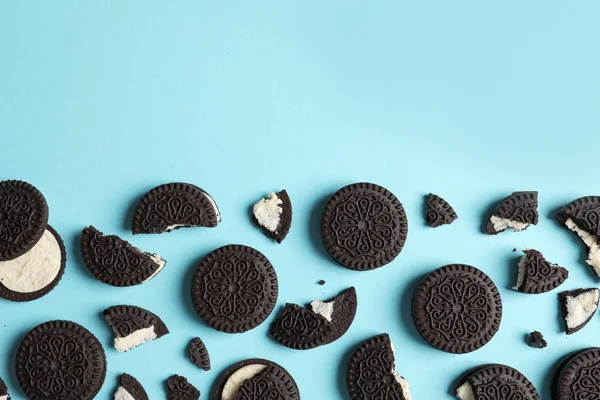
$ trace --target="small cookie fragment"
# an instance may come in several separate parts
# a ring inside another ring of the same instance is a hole
[[[539,394],[533,385],[525,376],[515,369],[506,365],[496,364],[486,364],[471,370],[461,379],[459,387],[456,390],[456,397],[462,400],[506,400],[510,399],[533,400],[540,400]]]
[[[133,234],[157,234],[187,227],[216,227],[221,220],[221,216],[218,208],[212,197],[202,189],[194,185],[186,183],[168,183],[156,187],[144,195],[137,205],[134,211],[132,229]]]
[[[531,347],[541,349],[547,347],[547,343],[543,336],[541,332],[537,331],[533,331],[527,335],[526,340],[527,344]]]
[[[408,383],[396,370],[395,363],[394,348],[387,334],[380,334],[362,342],[352,355],[347,369],[347,389],[352,400],[380,399],[393,400],[411,400],[411,396]]]
[[[117,305],[104,310],[103,315],[115,333],[114,346],[119,352],[125,352],[142,344],[159,338],[169,333],[169,331],[163,321],[156,315],[140,307],[128,305]]]
[[[595,313],[598,307],[599,295],[599,290],[596,288],[590,288],[588,289],[579,289],[571,291],[566,291],[559,293],[559,299],[561,304],[562,314],[565,324],[567,336],[582,329],[591,319]]]
[[[509,228],[514,232],[519,232],[525,230],[531,225],[536,225],[538,221],[538,191],[523,191],[521,192],[514,192],[509,196],[502,200],[491,216],[487,225],[487,234],[494,235],[502,232]]]
[[[149,400],[148,396],[145,390],[138,380],[129,374],[124,373],[119,376],[119,385],[114,395],[114,400]]]
[[[553,384],[553,394],[552,398],[555,400],[573,400],[578,399],[593,400],[597,399],[600,392],[600,381],[598,378],[600,375],[600,348],[593,347],[580,350],[570,354],[565,357],[557,369]]]
[[[444,199],[434,194],[429,193],[427,206],[426,221],[429,226],[434,228],[443,225],[453,223],[458,217],[451,205]]]
[[[200,397],[200,391],[189,382],[185,377],[174,374],[166,382],[167,400],[198,400]]]
[[[188,358],[197,366],[206,371],[210,371],[211,367],[209,354],[202,340],[198,336],[189,343],[188,348]]]
[[[4,381],[0,378],[0,400],[10,400],[10,397],[8,392],[8,388]]]
[[[324,280],[319,280],[317,283],[322,286],[326,284],[326,281]]]
[[[292,221],[292,208],[291,201],[285,189],[277,193],[271,192],[268,198],[259,200],[253,207],[253,222],[259,226],[268,237],[280,243],[285,239],[290,229]]]
[[[561,285],[567,279],[569,274],[567,270],[559,265],[548,262],[544,257],[542,253],[534,249],[526,249],[518,264],[518,273],[517,282],[513,289],[522,293],[537,294],[550,291]]]

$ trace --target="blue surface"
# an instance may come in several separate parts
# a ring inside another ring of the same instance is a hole
[[[283,364],[298,381],[303,399],[347,399],[344,374],[349,354],[362,339],[387,331],[396,345],[398,370],[408,379],[415,399],[450,399],[451,382],[470,367],[489,362],[507,363],[525,373],[548,400],[552,366],[561,356],[579,347],[599,345],[600,316],[596,316],[584,330],[568,338],[560,330],[556,292],[528,296],[509,290],[515,280],[517,255],[512,248],[537,247],[550,260],[569,268],[571,276],[561,289],[598,286],[586,264],[583,244],[549,218],[559,206],[582,195],[598,194],[600,131],[600,53],[598,49],[600,4],[596,1],[464,2],[373,2],[354,4],[338,0],[325,2],[244,1],[234,4],[189,1],[1,2],[0,13],[0,179],[15,178],[30,181],[44,193],[50,206],[50,223],[62,234],[68,249],[68,266],[61,284],[45,298],[21,305],[0,300],[0,375],[8,382],[14,399],[23,399],[14,375],[14,350],[26,331],[44,321],[58,318],[76,320],[97,335],[106,348],[109,370],[100,398],[111,398],[118,374],[125,371],[139,378],[152,398],[164,398],[163,381],[173,373],[183,374],[206,395],[221,370],[239,359],[262,356]],[[267,330],[275,314],[259,327],[240,336],[214,332],[195,315],[188,296],[190,275],[201,257],[216,247],[238,242],[260,249],[276,267],[280,284],[279,305],[329,297],[347,286],[356,285],[360,302],[356,321],[344,337],[331,345],[305,352],[289,350],[268,339]],[[461,357],[434,350],[419,337],[411,318],[411,298],[416,283],[427,271],[453,262],[470,263],[485,271],[499,286],[505,307],[501,329],[487,347]],[[397,195],[407,210],[410,231],[405,249],[392,264],[373,272],[361,273],[344,269],[329,259],[319,240],[318,224],[324,200],[344,184],[366,180],[381,184]],[[217,229],[188,229],[167,234],[131,237],[130,226],[132,206],[150,187],[170,181],[187,181],[205,188],[217,201],[224,219]],[[79,231],[88,224],[123,237],[144,250],[161,253],[169,263],[152,282],[133,288],[112,288],[93,279],[79,256]],[[122,355],[111,347],[112,333],[98,313],[118,302],[143,306],[163,317],[172,334]],[[525,232],[488,237],[480,231],[488,207],[514,190],[540,190],[540,223]],[[269,240],[249,221],[249,206],[262,195],[286,187],[294,204],[294,222],[290,235],[281,246]],[[430,190],[448,199],[460,215],[454,225],[433,230],[423,225],[423,199]],[[214,368],[208,373],[195,368],[184,356],[187,341],[198,334],[208,345]],[[544,332],[550,345],[545,351],[527,348],[522,336],[534,328]]]

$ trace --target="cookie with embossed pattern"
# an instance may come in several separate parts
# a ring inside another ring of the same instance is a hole
[[[129,374],[123,373],[119,377],[118,381],[119,385],[114,395],[114,400],[149,400],[148,396],[145,390],[139,381],[135,378]]]
[[[94,277],[103,282],[113,286],[123,287],[137,285],[147,282],[158,274],[166,264],[166,260],[162,259],[160,255],[144,252],[133,246],[129,243],[115,235],[105,235],[92,226],[83,229],[80,246],[84,262]]]
[[[271,337],[279,343],[289,348],[301,350],[310,349],[333,342],[341,337],[350,327],[355,317],[357,306],[357,299],[355,287],[350,287],[331,299],[324,301],[313,300],[306,308],[290,303],[286,304],[282,312],[272,324],[269,331]]]
[[[471,352],[478,349],[488,343],[499,329],[502,317],[502,302],[497,287],[487,275],[475,267],[461,264],[452,264],[441,267],[429,274],[422,282],[416,290],[413,301],[413,319],[422,337],[433,346],[443,351],[459,354]]]
[[[166,382],[167,400],[198,400],[200,397],[200,391],[189,382],[185,377],[174,374]]]
[[[221,220],[221,216],[215,201],[206,191],[194,185],[186,183],[168,183],[156,187],[144,195],[137,205],[134,211],[132,228],[133,234],[157,234],[187,227],[216,227]]]
[[[462,400],[538,400],[541,399],[536,389],[533,385],[522,373],[511,367],[499,364],[487,364],[475,368],[467,372],[460,381],[456,391],[456,397]]]
[[[372,270],[383,266],[394,260],[400,253],[406,240],[408,231],[408,222],[403,206],[393,194],[383,187],[369,183],[356,183],[344,187],[334,194],[326,203],[321,219],[321,234],[323,245],[334,260],[347,268],[355,270]]]
[[[571,353],[563,359],[556,371],[553,384],[553,391],[552,395],[554,400],[594,400],[599,398],[600,390],[600,348],[593,347],[584,349]]]
[[[32,400],[47,400],[51,399],[72,400],[91,400],[99,393],[105,379],[107,365],[104,349],[96,337],[84,327],[71,321],[49,321],[34,328],[24,337],[17,351],[15,366],[17,379],[25,395]]]
[[[588,288],[586,289],[578,289],[559,293],[559,299],[561,306],[562,316],[565,323],[565,328],[568,335],[578,332],[589,323],[597,310],[600,297],[600,290],[597,288]]]
[[[118,305],[110,307],[103,312],[103,315],[115,333],[114,346],[119,352],[125,352],[144,343],[157,339],[169,333],[168,329],[164,322],[156,315],[140,307],[128,305]]]
[[[433,228],[448,224],[452,224],[458,217],[455,211],[447,201],[435,194],[429,193],[428,198],[426,216],[426,221],[429,226]]]
[[[206,256],[199,264],[192,279],[191,295],[194,308],[201,318],[209,325],[215,329],[228,333],[241,333],[257,327],[270,315],[276,303],[278,295],[278,282],[275,270],[267,258],[260,252],[250,247],[241,245],[228,245],[217,249]]]
[[[0,378],[0,400],[10,400],[10,397],[8,392],[8,388],[4,381]]]
[[[408,382],[396,371],[394,349],[392,342],[387,334],[381,334],[366,340],[359,345],[352,355],[348,366],[346,383],[351,400],[411,400]]]
[[[212,400],[261,400],[266,399],[289,400],[300,400],[300,394],[296,383],[293,378],[285,368],[274,362],[263,359],[248,359],[234,364],[221,373],[214,386]]]
[[[25,254],[40,240],[46,229],[48,221],[48,206],[45,198],[39,190],[30,184],[22,181],[14,180],[0,181],[0,261],[6,261],[14,259]]]
[[[202,340],[198,336],[189,343],[187,351],[188,357],[195,365],[204,370],[208,372],[211,368],[210,358],[206,347]]]
[[[544,257],[542,253],[534,249],[526,249],[518,264],[518,271],[517,282],[513,289],[523,293],[535,294],[544,293],[552,290],[561,285],[567,279],[569,274],[567,270],[559,265],[548,262]]]
[[[490,217],[487,226],[487,234],[495,235],[504,231],[510,228],[514,232],[519,232],[525,230],[531,225],[536,225],[538,221],[538,191],[522,191],[520,192],[514,192],[509,196],[502,200]]]

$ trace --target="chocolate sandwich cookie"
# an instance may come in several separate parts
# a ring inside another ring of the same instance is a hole
[[[221,215],[215,202],[209,194],[197,186],[185,183],[170,183],[157,186],[142,197],[134,211],[132,228],[133,234],[154,234],[166,232],[185,227],[216,227],[221,220]]]
[[[192,287],[191,291],[193,306],[201,318],[209,325],[215,329],[228,333],[241,333],[254,328],[262,323],[271,313],[276,303],[278,295],[278,282],[275,270],[267,258],[260,252],[250,247],[241,245],[228,245],[215,250],[205,257],[198,266],[192,279]]]
[[[140,307],[128,305],[117,305],[104,310],[103,315],[115,333],[114,346],[119,352],[125,352],[142,344],[159,338],[169,333],[166,325],[158,316]]]
[[[198,400],[200,397],[200,391],[189,382],[185,377],[177,375],[172,375],[166,382],[167,400]]]
[[[119,376],[119,385],[114,395],[114,400],[149,400],[148,396],[145,390],[138,380],[129,374],[124,373]]]
[[[0,379],[0,400],[10,400],[10,397],[8,392],[8,388],[7,386],[1,378]]]
[[[393,400],[411,400],[411,396],[408,383],[396,370],[395,363],[394,348],[387,334],[380,334],[362,342],[352,355],[348,366],[347,377],[347,389],[352,400],[376,400],[380,399]]]
[[[458,354],[471,352],[478,349],[488,343],[499,329],[502,317],[502,302],[497,287],[487,275],[475,267],[461,264],[451,264],[440,268],[429,274],[418,287],[413,300],[413,319],[421,335],[433,346],[444,351]]]
[[[291,201],[285,189],[277,193],[270,193],[268,198],[259,200],[253,207],[253,214],[252,221],[257,224],[268,237],[280,243],[285,239],[290,229],[292,221],[292,208]]]
[[[547,343],[543,336],[541,332],[537,331],[534,331],[527,335],[526,341],[529,346],[535,348],[541,349],[547,347]]]
[[[567,279],[569,274],[567,270],[559,265],[548,262],[544,257],[542,253],[534,249],[526,249],[518,264],[518,271],[517,282],[513,289],[522,293],[537,294],[550,291],[561,285]]]
[[[203,342],[198,336],[189,343],[188,348],[188,357],[195,365],[204,370],[208,372],[211,368],[210,358],[206,347]]]
[[[300,400],[300,394],[295,381],[285,368],[274,362],[263,359],[249,359],[236,363],[221,373],[214,386],[212,400],[261,400],[266,399],[289,400]]]
[[[579,289],[571,291],[566,291],[559,293],[559,300],[561,304],[562,316],[564,320],[567,335],[572,334],[582,329],[593,317],[598,307],[599,297],[599,290],[596,288],[590,288],[588,289]]]
[[[94,277],[103,282],[113,286],[132,286],[147,282],[159,273],[167,263],[157,254],[143,252],[126,241],[114,235],[105,235],[92,226],[83,229],[81,240],[81,250],[84,262]]]
[[[9,261],[25,254],[40,240],[46,229],[48,221],[48,206],[45,198],[40,191],[28,183],[16,180],[0,181],[0,261]]]
[[[66,251],[60,235],[48,224],[43,235],[34,246],[23,255],[8,261],[0,261],[0,297],[11,301],[20,302],[35,300],[46,295],[57,286],[63,276],[66,264]]]
[[[269,333],[277,342],[289,348],[301,350],[310,349],[333,342],[338,339],[348,330],[354,319],[357,307],[357,298],[355,288],[351,287],[334,297],[323,302],[315,300],[306,308],[287,303],[282,312],[270,327]]]
[[[407,238],[408,224],[403,206],[393,194],[383,187],[369,183],[356,183],[344,187],[334,194],[326,204],[321,219],[321,233],[323,245],[335,261],[350,269],[357,270],[372,270],[383,266],[394,260],[401,251]]]
[[[538,191],[523,191],[521,192],[514,192],[509,196],[502,200],[491,216],[487,225],[487,234],[494,235],[504,231],[509,228],[514,232],[522,231],[531,225],[536,225],[538,221]]]
[[[506,365],[496,364],[487,364],[475,368],[471,370],[462,378],[456,391],[456,397],[462,400],[506,400],[510,399],[529,400],[539,400],[540,398],[537,391],[533,385],[525,376],[515,369]]]
[[[15,366],[17,379],[25,395],[32,400],[47,400],[51,399],[72,400],[91,400],[99,393],[105,379],[107,363],[103,347],[95,336],[84,327],[71,321],[49,321],[34,328],[24,337],[17,351]]]
[[[431,227],[438,227],[442,225],[453,223],[458,217],[455,211],[447,201],[435,194],[429,193],[427,205],[426,220],[427,224]]]
[[[553,400],[594,400],[598,398],[600,393],[600,348],[586,348],[570,354],[563,359],[556,371],[553,388]]]

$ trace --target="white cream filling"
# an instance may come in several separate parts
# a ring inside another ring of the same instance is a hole
[[[567,326],[572,329],[584,323],[596,310],[598,306],[599,295],[599,291],[597,288],[574,297],[567,296],[566,305],[567,311],[567,315],[565,319]]]
[[[2,395],[1,397],[0,395],[0,400],[8,400],[8,395]]]
[[[566,227],[571,230],[577,234],[588,247],[589,249],[588,259],[586,261],[587,264],[591,266],[596,274],[600,277],[600,246],[596,237],[585,231],[579,228],[572,219],[568,218],[565,222]]]
[[[225,384],[222,391],[221,396],[221,400],[233,400],[237,396],[239,389],[245,381],[252,378],[268,367],[262,364],[252,364],[243,367],[234,372],[228,379]]]
[[[525,252],[519,261],[518,266],[518,273],[516,286],[513,287],[513,289],[518,291],[521,286],[523,283],[525,275],[527,269],[528,257],[526,253]]]
[[[462,400],[475,400],[475,396],[472,385],[468,382],[464,382],[461,386],[457,388],[456,393],[456,397]]]
[[[318,300],[315,300],[310,303],[313,312],[322,316],[329,322],[333,321],[332,320],[332,316],[334,308],[334,301],[328,302],[322,302]]]
[[[272,232],[276,232],[280,222],[280,218],[283,211],[281,204],[283,203],[281,199],[279,199],[275,193],[271,192],[269,195],[268,199],[260,199],[253,207],[253,215],[261,226]]]
[[[157,337],[154,326],[137,330],[129,335],[122,337],[117,336],[114,340],[114,347],[120,352],[125,352],[131,349],[149,341],[156,339]]]
[[[181,224],[172,224],[174,225],[170,225],[164,230],[167,232],[169,232],[177,228],[182,227],[186,227],[191,225]]]
[[[151,254],[145,253],[149,255],[153,262],[154,262],[160,266],[155,270],[153,274],[141,283],[145,283],[149,281],[153,278],[163,269],[166,264],[166,260],[162,259],[159,254]]]
[[[523,230],[527,228],[530,224],[516,221],[504,218],[502,218],[492,215],[490,219],[496,232],[500,232],[509,228],[514,232],[518,232]]]
[[[217,218],[217,222],[221,222],[221,215],[216,203],[212,197],[207,193],[203,191],[203,193],[207,199],[208,199],[212,206],[215,212]]]
[[[123,387],[121,386],[120,385],[114,395],[114,400],[135,400],[135,398]]]
[[[412,400],[412,397],[410,392],[410,388],[408,382],[401,376],[399,374],[396,369],[395,364],[395,349],[393,344],[390,339],[390,345],[394,358],[392,365],[392,372],[397,382],[401,385],[404,397],[408,400]]]
[[[40,240],[27,253],[13,260],[0,262],[0,282],[8,289],[15,292],[24,293],[29,293],[37,291],[49,285],[59,274],[62,262],[62,256],[59,244],[55,236],[49,230],[45,230]]]

